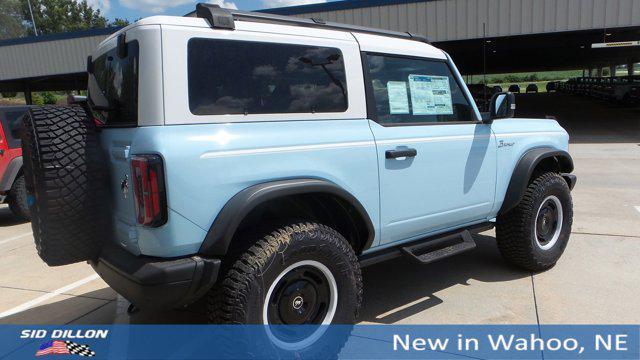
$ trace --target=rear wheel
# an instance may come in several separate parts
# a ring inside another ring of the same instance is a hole
[[[352,324],[355,320],[362,301],[362,278],[357,258],[352,248],[342,235],[333,229],[323,225],[311,223],[300,223],[282,227],[259,240],[238,258],[210,294],[208,309],[210,321],[217,323],[244,324],[265,324],[266,337],[271,344],[282,350],[306,351],[313,348],[314,353],[319,349],[339,350],[345,342],[336,342],[335,333],[328,342],[323,342],[323,334],[327,327],[297,328],[310,330],[304,333],[279,331],[287,325],[309,325]]]
[[[30,198],[30,210],[34,237],[38,254],[50,266],[64,265],[97,258],[101,247],[103,238],[107,232],[108,212],[105,199],[107,189],[105,165],[99,144],[97,130],[91,117],[79,106],[45,106],[31,108],[23,118],[24,129],[22,139],[25,185]]]
[[[10,190],[9,195],[7,200],[10,209],[15,216],[21,220],[30,220],[30,214],[29,209],[27,192],[26,188],[24,175],[20,174],[15,180]]]
[[[573,213],[570,190],[565,180],[558,173],[544,173],[531,182],[519,204],[507,213],[498,217],[496,231],[496,236],[498,247],[502,255],[508,262],[525,269],[533,271],[540,271],[553,267],[564,251],[568,242],[571,231]]]
[[[336,312],[338,293],[336,279],[326,265],[314,260],[303,260],[291,265],[282,271],[272,283],[267,292],[263,306],[262,315],[264,325],[275,324],[279,325],[322,324],[330,324]]]

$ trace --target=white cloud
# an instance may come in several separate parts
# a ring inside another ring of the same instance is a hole
[[[170,8],[182,5],[189,3],[193,3],[193,0],[120,0],[120,4],[126,7],[131,9],[142,10],[147,12],[156,13],[160,13],[164,11],[168,8]]]
[[[325,3],[327,0],[262,0],[262,3],[265,8],[283,7],[301,5],[311,4],[318,3]]]
[[[108,11],[110,8],[110,0],[87,0],[87,4],[94,9],[98,9],[102,11],[103,13]],[[80,0],[76,0],[78,1],[78,3],[82,1]]]
[[[124,6],[131,9],[141,10],[153,13],[163,13],[166,9],[175,7],[186,4],[193,3],[193,0],[120,0],[120,3]],[[238,9],[235,3],[231,1],[217,0],[209,0],[208,3],[215,4],[225,8]],[[94,1],[101,1],[99,0],[91,0]],[[110,0],[103,0],[108,1]]]
[[[218,5],[223,8],[234,9],[238,9],[237,5],[233,2],[229,2],[222,0],[209,0],[208,3]]]

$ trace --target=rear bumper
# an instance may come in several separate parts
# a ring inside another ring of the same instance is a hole
[[[109,246],[103,250],[98,260],[90,262],[95,271],[117,292],[137,306],[164,309],[182,307],[198,300],[213,286],[217,279],[221,263],[219,259],[207,259],[197,256],[175,259],[167,259],[138,257],[116,246]]]

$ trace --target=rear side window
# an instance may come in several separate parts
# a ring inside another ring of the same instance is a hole
[[[446,62],[433,60],[401,57],[387,55],[367,54],[370,87],[375,99],[376,122],[393,125],[474,121],[473,110]]]
[[[138,82],[139,70],[138,66],[139,46],[137,41],[127,42],[127,56],[123,58],[118,57],[115,48],[94,59],[92,72],[89,76],[89,101],[95,116],[107,126],[133,126],[137,124],[138,110]]]
[[[348,107],[347,86],[343,56],[340,50],[336,48],[255,42],[208,39],[190,39],[188,46],[188,70],[189,104],[191,112],[196,115],[259,114],[292,113],[316,113],[345,112]]]
[[[13,110],[2,113],[0,113],[0,116],[7,143],[9,148],[17,148],[21,147],[20,132],[22,121],[22,117],[25,113],[26,109],[22,110]]]

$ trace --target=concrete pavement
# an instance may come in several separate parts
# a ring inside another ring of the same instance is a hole
[[[403,258],[364,269],[365,297],[360,321],[367,323],[444,324],[540,324],[640,323],[639,286],[640,262],[640,152],[635,133],[611,143],[597,136],[598,121],[589,120],[581,131],[590,133],[593,139],[580,133],[570,149],[575,161],[578,184],[573,193],[574,207],[574,225],[570,242],[563,257],[553,269],[539,274],[532,274],[509,266],[501,258],[496,248],[492,230],[475,237],[479,247],[470,252],[426,266],[415,265]],[[15,222],[7,207],[1,207],[0,215],[0,323],[23,324],[194,323],[205,321],[201,304],[180,311],[158,312],[143,309],[132,315],[126,313],[128,303],[95,276],[91,268],[85,263],[53,268],[47,267],[37,256],[29,224]]]

